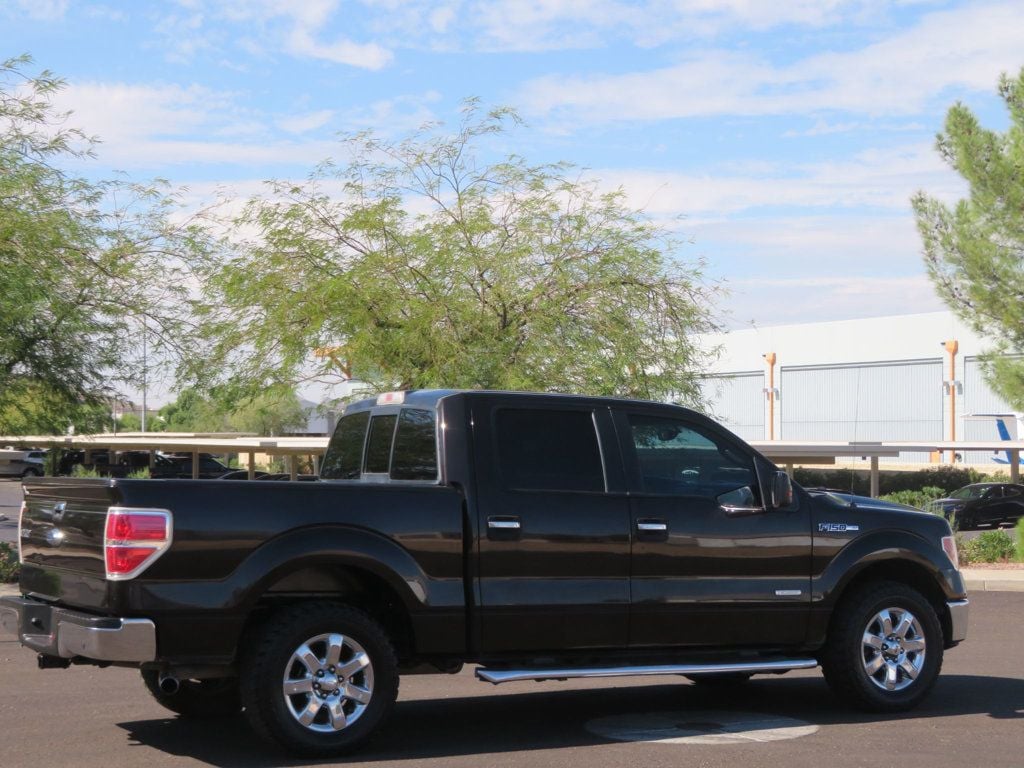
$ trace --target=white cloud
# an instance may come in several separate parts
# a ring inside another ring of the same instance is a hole
[[[938,311],[945,308],[925,275],[881,277],[863,277],[852,271],[840,278],[755,279],[731,284],[732,294],[724,301],[722,309],[728,315],[726,325],[731,328],[747,327],[755,319],[762,325],[779,325],[813,321],[839,320],[888,315]]]
[[[867,207],[900,211],[909,211],[909,199],[919,188],[945,200],[961,196],[964,184],[945,165],[930,144],[913,144],[884,150],[867,150],[847,159],[797,165],[787,168],[770,167],[765,172],[744,174],[692,174],[670,171],[598,169],[595,173],[606,187],[623,187],[630,204],[655,217],[729,215],[758,208],[796,206],[807,209],[841,208],[852,209]]]
[[[284,130],[290,133],[305,133],[322,127],[328,123],[335,115],[335,110],[319,110],[302,114],[293,115],[288,117],[282,118],[278,121],[278,125]]]
[[[338,151],[337,143],[332,141],[284,139],[274,129],[277,119],[252,114],[238,107],[232,94],[215,91],[200,86],[148,85],[85,82],[72,84],[56,98],[58,108],[73,110],[68,122],[101,139],[97,154],[104,165],[124,169],[141,167],[152,168],[183,164],[265,164],[271,166],[294,163],[310,166]]]
[[[294,56],[324,60],[370,70],[381,69],[393,60],[391,51],[376,42],[360,42],[347,35],[328,36],[325,30],[338,15],[340,8],[338,0],[232,0],[228,2],[212,2],[201,0],[190,0],[186,7],[190,13],[183,17],[170,13],[159,22],[157,29],[166,39],[173,56],[187,56],[196,50],[181,52],[183,43],[177,30],[191,25],[193,33],[183,41],[185,46],[202,44],[211,47],[210,39],[199,28],[207,29],[211,20],[225,22],[236,27],[235,41],[252,56],[264,49],[278,49]],[[352,28],[349,15],[341,18],[346,29]]]
[[[529,111],[584,121],[649,120],[714,115],[752,115],[808,113],[835,110],[874,115],[913,114],[949,88],[991,90],[1001,71],[1013,71],[1020,66],[1024,23],[1024,5],[1017,3],[976,4],[926,15],[913,27],[858,50],[811,55],[787,65],[778,65],[754,54],[715,50],[694,54],[680,63],[656,70],[604,76],[544,77],[525,84],[516,103],[524,103]]]
[[[69,6],[69,0],[16,0],[16,5],[20,11],[32,19],[40,21],[58,21],[64,18]]]

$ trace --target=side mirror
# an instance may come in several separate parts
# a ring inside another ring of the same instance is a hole
[[[771,482],[771,508],[776,509],[788,507],[793,503],[793,489],[791,480],[788,474],[783,471],[776,471]]]

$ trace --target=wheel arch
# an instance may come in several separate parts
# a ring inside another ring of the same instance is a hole
[[[834,559],[818,581],[815,597],[831,608],[826,634],[830,630],[838,606],[851,591],[869,582],[890,581],[906,584],[922,594],[933,608],[940,621],[944,638],[952,637],[952,621],[947,602],[964,596],[962,577],[943,552],[920,537],[901,531],[883,531],[853,542]]]
[[[415,632],[405,600],[388,580],[374,572],[351,564],[343,559],[323,559],[317,563],[293,562],[278,570],[274,578],[264,581],[261,594],[256,595],[246,620],[243,636],[256,624],[278,608],[301,601],[335,601],[359,609],[381,624],[391,640],[399,659],[403,661],[415,656]]]

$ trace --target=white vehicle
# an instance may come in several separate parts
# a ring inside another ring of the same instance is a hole
[[[40,477],[45,474],[45,464],[46,452],[38,450],[14,450],[6,449],[0,451],[0,477],[29,477],[33,476]]]

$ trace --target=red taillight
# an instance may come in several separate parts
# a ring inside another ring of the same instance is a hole
[[[107,578],[113,580],[134,578],[162,554],[170,546],[172,529],[170,512],[162,510],[141,510],[113,507],[108,510],[105,526],[104,548]]]
[[[108,514],[106,521],[106,538],[108,542],[120,542],[163,541],[168,538],[168,519],[166,514],[159,514],[148,512],[133,512],[125,510],[111,510]]]

